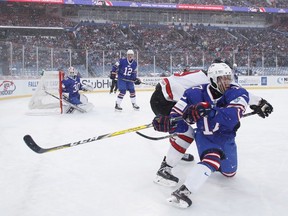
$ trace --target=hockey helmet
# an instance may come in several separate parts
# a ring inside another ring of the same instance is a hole
[[[207,74],[207,75],[210,81],[212,87],[218,91],[219,92],[223,94],[229,87],[232,81],[232,71],[230,67],[227,64],[223,63],[212,63],[208,69]]]
[[[131,49],[130,49],[127,51],[127,55],[134,55],[134,51]]]
[[[68,68],[68,76],[74,78],[76,75],[77,77],[77,72],[75,68],[71,66],[71,67]]]

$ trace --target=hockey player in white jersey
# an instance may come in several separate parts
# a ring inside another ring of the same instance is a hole
[[[161,114],[164,115],[168,115],[173,107],[176,103],[182,96],[185,90],[194,86],[209,82],[208,78],[204,72],[200,70],[188,71],[186,68],[184,71],[179,73],[175,73],[168,77],[163,78],[156,86],[155,90],[152,95],[150,101],[151,108],[155,115]]]
[[[151,108],[155,115],[169,115],[172,108],[176,103],[182,96],[185,90],[194,86],[209,82],[208,78],[203,71],[199,70],[189,71],[187,65],[183,72],[173,74],[172,76],[164,78],[157,84],[154,92],[151,97],[150,102]],[[180,134],[170,139],[171,146],[175,143],[186,143],[185,137]],[[187,161],[193,161],[194,159],[193,155],[185,153],[182,158],[182,160]]]

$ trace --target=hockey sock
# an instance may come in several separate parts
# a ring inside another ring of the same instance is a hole
[[[184,184],[191,193],[196,193],[198,190],[206,181],[211,174],[211,170],[205,165],[197,163],[192,169],[188,175],[184,183]]]

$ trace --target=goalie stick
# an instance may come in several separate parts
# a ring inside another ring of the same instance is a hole
[[[146,135],[138,131],[136,131],[136,135],[137,134],[147,139],[156,141],[158,140],[167,139],[165,138],[170,138],[176,135],[177,134],[172,134],[160,137],[154,137]],[[254,112],[247,113],[243,115],[243,118],[246,117],[257,114],[257,112],[253,111]]]
[[[82,113],[86,113],[86,110],[83,109],[75,105],[64,99],[62,99],[58,97],[57,96],[50,93],[46,91],[45,92],[45,93],[63,102],[67,104],[73,108],[77,110]]]

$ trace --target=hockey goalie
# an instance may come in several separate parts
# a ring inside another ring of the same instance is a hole
[[[90,85],[85,85],[81,84],[80,80],[80,76],[74,67],[69,67],[65,77],[63,72],[55,71],[44,71],[43,75],[37,86],[37,88],[31,99],[29,103],[29,109],[32,110],[26,114],[30,115],[53,114],[67,113],[68,114],[80,112],[80,113],[84,113],[88,112],[94,108],[93,104],[88,102],[88,98],[84,94],[80,94],[78,90],[89,91],[93,91],[93,87]]]
[[[64,103],[63,113],[70,113],[79,112],[83,113],[88,112],[94,108],[93,104],[88,102],[88,98],[83,94],[79,94],[79,90],[88,91],[93,91],[93,87],[91,85],[87,84],[86,85],[82,84],[81,85],[79,73],[77,71],[74,67],[69,67],[67,77],[66,75],[62,81],[62,86],[63,98],[66,103]]]

